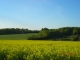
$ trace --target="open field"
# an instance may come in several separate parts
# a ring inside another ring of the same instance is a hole
[[[27,40],[27,38],[33,35],[38,34],[36,33],[31,33],[27,34],[17,34],[5,35],[0,35],[0,40]]]
[[[38,41],[40,40],[36,41],[29,40],[31,41],[27,40],[0,40],[0,60],[80,60],[80,42],[70,41]]]

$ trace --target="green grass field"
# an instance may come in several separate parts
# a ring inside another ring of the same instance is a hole
[[[30,40],[31,41],[27,40],[0,40],[0,60],[80,60],[80,42],[72,41],[43,41],[37,40],[39,41],[34,40],[36,41]]]
[[[31,33],[27,34],[18,34],[6,35],[0,35],[0,40],[27,40],[27,38],[33,35],[38,34],[36,33]]]

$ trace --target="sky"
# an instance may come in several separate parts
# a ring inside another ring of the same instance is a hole
[[[33,30],[40,30],[42,28],[46,28],[44,27],[51,29],[59,28],[64,27],[80,27],[80,0],[0,0],[0,28],[25,28]]]

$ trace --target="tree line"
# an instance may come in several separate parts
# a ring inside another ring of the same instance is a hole
[[[54,29],[42,28],[38,34],[39,35],[34,35],[28,38],[30,40],[45,40],[43,39],[47,40],[45,39],[49,40],[47,39],[58,40],[69,40],[76,41],[80,40],[80,35],[79,37],[80,33],[80,27],[62,27],[64,28]]]
[[[20,34],[33,33],[39,33],[39,31],[37,30],[33,30],[25,29],[21,28],[23,29],[17,28],[3,28],[5,29],[0,29],[0,35],[13,34]]]

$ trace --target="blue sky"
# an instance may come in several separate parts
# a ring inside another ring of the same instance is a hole
[[[26,28],[34,30],[40,30],[40,29],[45,27],[49,28],[53,28],[68,27],[80,27],[80,0],[0,0],[0,28]]]

